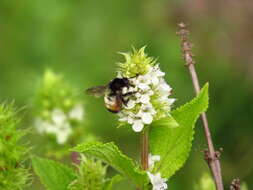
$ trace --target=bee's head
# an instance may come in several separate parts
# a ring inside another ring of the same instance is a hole
[[[121,79],[124,84],[124,86],[129,86],[130,82],[129,84],[129,79],[127,78],[123,78]]]
[[[130,83],[129,82],[128,78],[116,78],[114,79],[110,82],[109,87],[112,91],[116,91],[120,90],[124,87],[128,87]]]

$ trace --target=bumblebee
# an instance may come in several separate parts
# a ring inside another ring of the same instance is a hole
[[[100,86],[92,87],[86,90],[86,93],[90,95],[92,95],[96,97],[99,97],[104,95],[104,100],[105,106],[107,109],[109,111],[113,113],[117,113],[121,111],[123,103],[125,106],[129,100],[126,100],[126,96],[128,96],[132,94],[132,92],[124,93],[123,95],[123,88],[125,88],[129,89],[130,85],[131,86],[130,82],[128,78],[114,78],[109,84],[102,86]]]

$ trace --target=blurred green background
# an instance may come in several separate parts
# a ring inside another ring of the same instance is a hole
[[[227,188],[233,178],[238,177],[247,183],[249,187],[253,187],[253,121],[253,90],[252,86],[253,74],[253,58],[252,54],[253,44],[253,29],[252,25],[253,13],[253,3],[249,0],[237,1],[215,0],[211,1],[191,0],[142,0],[138,1],[134,0],[123,1],[115,0],[100,1],[92,0],[42,0],[35,1],[31,0],[16,1],[12,0],[0,0],[0,101],[10,101],[15,99],[17,106],[27,106],[25,117],[29,117],[30,100],[34,93],[37,79],[41,77],[46,68],[52,68],[55,72],[64,74],[66,80],[76,85],[80,91],[79,95],[86,101],[86,117],[91,128],[95,134],[105,141],[114,141],[121,147],[124,152],[133,157],[138,158],[138,135],[127,129],[115,129],[117,117],[106,111],[103,105],[103,99],[98,100],[87,96],[82,92],[86,88],[96,85],[105,84],[115,76],[115,63],[124,59],[115,52],[130,50],[132,45],[138,48],[147,45],[146,51],[151,55],[158,58],[162,70],[166,72],[166,79],[174,90],[173,96],[177,98],[176,107],[191,99],[194,95],[190,77],[185,67],[180,53],[179,40],[175,33],[177,29],[176,24],[182,20],[190,25],[197,63],[196,67],[202,86],[207,80],[210,84],[210,107],[208,111],[208,115],[215,146],[223,148],[221,160],[224,182]],[[208,171],[208,167],[203,160],[202,150],[206,148],[200,121],[196,128],[195,138],[192,152],[186,164],[169,182],[169,189],[192,189],[193,185],[198,181],[204,171]],[[30,126],[29,118],[24,118],[23,126]],[[39,190],[44,188],[38,184],[28,188]],[[118,189],[130,189],[122,183]]]

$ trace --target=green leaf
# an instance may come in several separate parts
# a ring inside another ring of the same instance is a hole
[[[142,186],[147,183],[148,183],[148,180],[146,172],[141,170],[130,158],[123,154],[113,142],[102,144],[104,143],[95,142],[91,142],[89,143],[85,143],[77,146],[72,150],[74,151],[83,153],[87,155],[94,156],[100,159],[111,166],[119,172],[134,181],[138,186]]]
[[[179,127],[179,125],[176,120],[172,117],[164,117],[166,118],[162,118],[159,120],[154,121],[151,125],[151,127],[154,126],[166,127],[170,128],[174,128]]]
[[[155,126],[153,125],[150,129],[150,147],[152,155],[160,155],[161,158],[159,162],[157,162],[152,172],[160,172],[164,178],[168,178],[172,176],[177,170],[181,168],[187,159],[189,155],[191,148],[191,143],[193,139],[194,131],[194,126],[200,114],[205,111],[208,107],[208,83],[202,89],[198,96],[188,103],[175,110],[171,112],[172,117],[176,120],[179,125],[177,128],[172,128],[166,127],[159,125]]]
[[[122,180],[122,176],[120,175],[116,175],[114,176],[110,179],[107,180],[104,185],[103,190],[112,190],[114,184],[117,183]]]
[[[75,178],[76,177],[74,171],[70,168],[64,165],[54,161],[37,157],[33,157],[32,160],[32,165],[36,174],[38,175],[41,181],[45,186],[48,190],[67,190],[69,185]]]

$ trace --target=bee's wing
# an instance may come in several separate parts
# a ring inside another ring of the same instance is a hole
[[[87,89],[86,92],[88,95],[93,95],[91,96],[99,97],[104,95],[108,87],[108,85],[104,85],[102,86],[98,86],[92,87]]]

